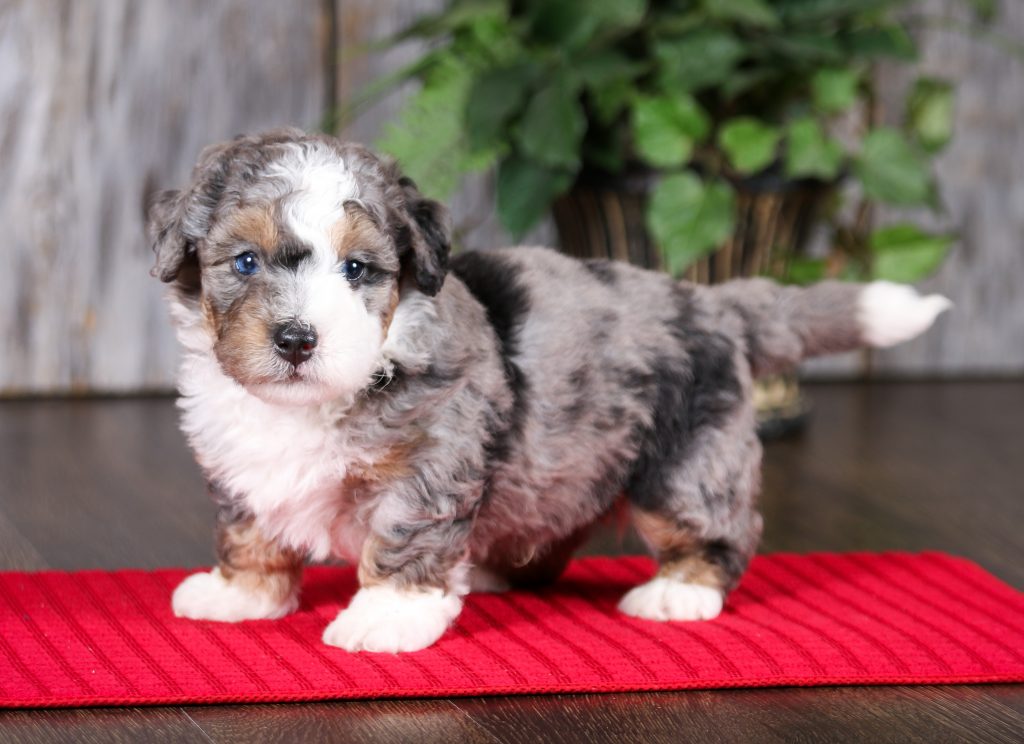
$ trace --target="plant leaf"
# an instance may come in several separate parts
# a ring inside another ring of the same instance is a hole
[[[421,17],[411,24],[384,41],[385,45],[390,46],[407,39],[416,38],[429,38],[450,32],[481,17],[507,17],[507,0],[463,0],[462,2],[452,3],[443,11]]]
[[[743,56],[744,47],[733,35],[723,31],[709,29],[690,33],[676,39],[662,41],[657,44],[654,52],[660,66],[663,89],[672,90],[693,91],[725,81]]]
[[[632,111],[632,121],[635,145],[639,155],[647,162],[658,167],[671,167],[681,165],[689,158],[694,142],[706,138],[710,125],[707,115],[692,97],[686,94],[670,95],[653,97],[645,96],[636,98]]]
[[[655,238],[660,246],[670,273],[677,275],[694,261],[711,252],[730,236],[734,221],[734,192],[728,184],[722,181],[704,182],[692,171],[668,176],[662,179],[653,192],[648,209],[648,223]]]
[[[763,0],[703,0],[703,7],[709,16],[721,21],[742,23],[753,27],[772,28],[779,26],[779,18],[773,9]]]
[[[500,163],[497,176],[496,196],[498,213],[504,227],[517,239],[537,223],[546,213],[554,199],[568,189],[572,182],[572,173],[544,167],[513,154]]]
[[[937,269],[947,254],[953,239],[951,235],[928,234],[913,224],[900,224],[879,229],[871,235],[870,246],[873,256],[873,278],[906,283],[912,283],[927,277]]]
[[[868,60],[880,58],[889,58],[905,61],[914,61],[917,57],[917,48],[915,42],[902,27],[894,25],[879,27],[869,27],[853,31],[846,36],[846,46],[852,56]]]
[[[811,83],[813,100],[816,107],[826,114],[832,114],[842,112],[852,106],[857,98],[859,76],[856,71],[846,68],[826,68],[817,71],[812,78]]]
[[[840,20],[874,11],[883,11],[902,4],[906,4],[909,0],[774,0],[773,4],[781,17],[788,23],[795,25],[808,25]]]
[[[898,130],[888,128],[879,128],[869,133],[864,139],[861,153],[855,160],[855,172],[862,183],[866,194],[871,198],[897,205],[916,205],[928,203],[932,191],[929,172],[926,162]]]
[[[782,134],[777,128],[750,117],[742,117],[728,121],[721,129],[718,136],[718,141],[733,167],[741,173],[748,174],[757,172],[765,168],[774,161],[777,147]]]
[[[907,107],[907,125],[918,143],[928,152],[936,152],[944,147],[953,136],[954,105],[954,95],[952,86],[949,82],[932,78],[920,78],[916,82],[908,98]]]
[[[846,56],[839,42],[831,32],[827,33],[791,32],[784,34],[770,35],[751,43],[754,51],[767,62],[773,63],[780,58],[806,66],[839,65],[846,61]]]
[[[527,4],[533,37],[544,43],[570,49],[579,49],[586,45],[600,29],[608,29],[623,32],[639,24],[643,19],[647,6],[646,0],[533,0]]]
[[[579,91],[570,81],[568,75],[558,74],[531,97],[515,134],[523,154],[543,165],[574,170],[580,166],[580,144],[586,128],[586,119],[578,95]]]
[[[647,69],[647,65],[642,62],[635,61],[615,49],[602,49],[592,54],[586,55],[577,60],[574,65],[574,72],[583,85],[589,88],[597,89],[612,82],[630,80]]]
[[[475,78],[469,92],[465,110],[465,124],[470,149],[476,151],[499,147],[503,140],[503,130],[509,119],[521,106],[530,86],[536,78],[538,70],[530,61],[516,65],[488,70]]]
[[[464,135],[464,111],[472,79],[468,68],[450,55],[440,59],[432,69],[422,88],[406,104],[398,118],[386,127],[382,136],[375,144],[378,149],[393,156],[402,163],[403,171],[416,182],[423,193],[434,198],[444,198],[453,193],[465,172],[487,168],[497,155],[495,151],[470,153]]]
[[[792,121],[787,130],[787,144],[785,162],[785,170],[789,177],[814,177],[830,181],[838,175],[843,159],[843,150],[839,143],[827,138],[820,124],[813,118],[808,117]]]
[[[800,256],[793,256],[790,260],[786,269],[785,281],[790,284],[807,285],[822,280],[826,274],[827,263],[825,259]]]

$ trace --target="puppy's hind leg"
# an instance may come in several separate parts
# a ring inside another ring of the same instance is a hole
[[[218,515],[217,528],[218,566],[211,571],[193,574],[184,580],[175,590],[172,597],[172,608],[176,616],[190,619],[229,622],[257,619],[277,619],[292,612],[298,607],[298,595],[303,563],[302,557],[292,551],[280,547],[261,533],[252,517],[241,513],[231,506],[224,506]]]
[[[635,527],[657,558],[660,568],[654,578],[628,592],[618,605],[621,611],[631,616],[662,621],[686,621],[711,620],[721,613],[726,595],[738,582],[756,548],[761,533],[761,516],[754,510],[761,450],[755,439],[733,470],[721,470],[722,460],[714,458],[714,453],[705,452],[657,480],[661,487],[677,484],[675,488],[644,496],[639,507],[634,497],[633,517]],[[701,479],[701,464],[709,469]]]

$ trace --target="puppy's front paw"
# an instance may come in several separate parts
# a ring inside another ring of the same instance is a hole
[[[294,611],[298,605],[297,593],[293,593],[283,600],[229,581],[223,577],[219,569],[215,568],[210,572],[197,573],[186,578],[175,590],[172,597],[172,609],[176,616],[190,619],[229,622],[257,619],[277,619]]]
[[[462,601],[455,593],[445,593],[438,588],[423,590],[412,589],[404,590],[382,585],[359,589],[350,603],[326,629],[323,635],[324,643],[351,651],[387,652],[392,653],[416,651],[428,647],[441,637],[449,625],[461,611]]]
[[[658,577],[629,591],[619,603],[619,610],[631,616],[658,621],[684,621],[711,620],[719,615],[723,607],[723,594],[718,590],[704,585],[692,584],[665,577]]]

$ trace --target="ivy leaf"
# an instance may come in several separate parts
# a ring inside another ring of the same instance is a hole
[[[693,91],[725,82],[744,54],[744,47],[733,35],[726,32],[707,29],[691,33],[676,39],[663,41],[657,44],[654,52],[661,70],[662,87],[667,90]]]
[[[459,184],[464,173],[489,167],[497,154],[493,151],[472,153],[468,150],[464,133],[464,113],[472,79],[469,69],[449,54],[439,59],[420,89],[406,104],[399,118],[387,126],[376,144],[378,149],[393,156],[401,162],[405,173],[416,182],[425,195],[441,199],[450,195]]]
[[[789,32],[784,35],[779,34],[768,36],[751,43],[761,57],[774,61],[779,58],[804,66],[838,65],[846,62],[846,55],[834,35],[829,33]]]
[[[827,138],[820,124],[815,119],[807,117],[793,121],[788,127],[785,169],[789,177],[815,177],[824,180],[834,179],[838,175],[843,159],[843,150],[839,143]]]
[[[672,96],[638,97],[634,102],[632,116],[635,144],[639,155],[650,164],[659,167],[671,167],[681,165],[689,159],[694,142],[706,138],[710,125],[708,116],[692,97],[685,93]]]
[[[660,181],[653,192],[648,209],[648,224],[663,253],[669,272],[676,276],[689,265],[717,248],[731,234],[734,221],[734,192],[728,184],[722,181],[703,182],[696,174],[688,172],[667,176]]]
[[[782,134],[777,128],[750,117],[740,117],[729,121],[721,129],[718,136],[719,144],[736,170],[745,175],[763,170],[774,161],[777,147]]]
[[[621,113],[625,110],[633,95],[634,89],[629,81],[619,81],[606,84],[590,91],[588,97],[596,120],[601,124],[607,126],[615,123]]]
[[[812,284],[825,278],[827,265],[825,259],[794,256],[790,260],[786,270],[785,282],[790,284],[803,285]]]
[[[636,27],[642,20],[647,8],[647,0],[534,0],[527,5],[533,33],[537,39],[545,43],[563,48],[578,49],[586,45],[600,29],[606,29],[621,33]]]
[[[565,73],[558,75],[539,90],[530,100],[520,122],[516,136],[523,153],[541,165],[575,170],[579,167],[580,153],[580,144],[586,128],[585,114],[578,98],[578,90],[570,81]]]
[[[842,68],[825,68],[817,71],[812,78],[811,83],[813,100],[816,107],[826,114],[833,114],[841,112],[852,106],[856,102],[859,80],[859,76],[856,71]]]
[[[914,61],[917,57],[917,49],[914,41],[901,26],[892,25],[879,27],[869,27],[853,31],[846,38],[846,45],[851,55],[864,59],[889,58],[903,61]]]
[[[886,11],[905,3],[909,0],[771,0],[777,12],[789,25],[815,25],[840,21],[866,14],[880,15],[879,11]]]
[[[537,70],[535,65],[528,63],[493,69],[484,72],[474,80],[469,92],[465,110],[465,125],[471,151],[499,147],[503,140],[503,130],[509,119],[521,106],[529,87],[536,78]]]
[[[855,162],[855,172],[862,183],[866,194],[871,198],[896,205],[918,205],[927,203],[931,195],[931,183],[927,163],[898,130],[888,128],[880,128],[871,132],[864,138],[862,150]]]
[[[773,9],[763,0],[704,0],[703,5],[704,9],[710,17],[723,21],[742,23],[755,27],[768,28],[776,28],[779,24],[779,18]]]
[[[944,147],[953,136],[953,122],[954,96],[952,87],[949,82],[932,78],[921,78],[916,81],[907,102],[907,125],[918,143],[928,152],[936,152]]]
[[[386,41],[388,45],[413,38],[429,38],[453,31],[482,17],[493,17],[504,18],[507,14],[506,0],[473,0],[469,2],[454,3],[441,12],[421,17]]]
[[[615,49],[603,49],[592,54],[587,55],[577,60],[574,65],[574,72],[583,85],[589,88],[597,89],[609,83],[632,79],[639,74],[645,71],[647,67],[644,63],[633,60]]]
[[[512,155],[501,162],[498,169],[496,192],[498,214],[504,227],[517,239],[538,222],[546,213],[554,199],[568,189],[572,182],[572,172],[545,167],[516,155]]]
[[[911,224],[900,224],[879,229],[871,235],[870,246],[873,256],[873,278],[905,283],[912,283],[931,275],[945,259],[954,236],[930,234]]]

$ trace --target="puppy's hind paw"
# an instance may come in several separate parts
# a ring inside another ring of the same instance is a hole
[[[462,600],[458,595],[433,588],[424,590],[412,589],[404,590],[382,585],[360,589],[350,603],[324,631],[323,642],[352,652],[361,651],[395,653],[416,651],[430,646],[442,636],[449,625],[461,612]]]
[[[721,591],[707,586],[687,583],[674,579],[663,577],[658,577],[629,591],[619,603],[619,609],[625,614],[640,618],[661,621],[687,621],[710,620],[718,616],[723,608],[723,595]]]
[[[209,620],[225,622],[235,622],[258,619],[277,619],[294,611],[298,605],[298,597],[296,592],[281,600],[225,579],[216,567],[210,572],[196,573],[186,578],[175,590],[172,596],[172,610],[176,616],[196,620]]]

